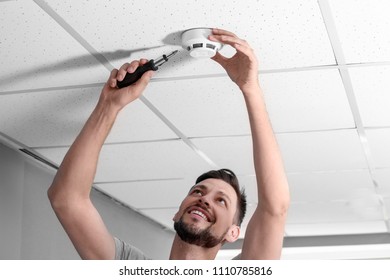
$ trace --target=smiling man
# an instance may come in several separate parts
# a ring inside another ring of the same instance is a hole
[[[187,246],[187,250],[178,250],[175,248],[184,248],[186,244],[197,246],[202,253],[208,254],[202,258],[214,258],[216,254],[224,242],[233,242],[239,237],[240,227],[246,211],[246,200],[245,193],[240,190],[236,176],[231,170],[225,169],[208,171],[199,177],[187,196],[181,204],[179,210],[174,217],[174,227],[177,234],[172,247],[171,255],[171,259],[198,259],[197,250],[192,250],[191,246]],[[182,243],[180,246],[176,245]],[[206,250],[200,249],[205,248]]]
[[[96,170],[98,158],[102,147],[119,112],[127,105],[139,97],[149,82],[154,72],[146,72],[135,84],[121,89],[117,88],[117,82],[122,80],[127,72],[132,73],[139,66],[145,64],[148,60],[143,59],[124,65],[118,70],[114,69],[102,91],[97,105],[80,133],[70,148],[61,165],[48,192],[49,199],[56,214],[79,254],[84,259],[146,259],[145,255],[137,249],[111,235],[90,199],[90,193]],[[214,28],[208,39],[232,46],[236,51],[234,56],[227,58],[218,53],[212,59],[224,68],[231,79],[241,89],[247,108],[252,136],[254,165],[256,174],[258,197],[258,204],[247,226],[241,253],[237,258],[242,259],[279,259],[283,245],[284,229],[289,201],[288,185],[280,152],[268,116],[258,78],[258,66],[256,56],[248,43],[229,31]],[[214,259],[224,243],[237,241],[240,233],[240,226],[246,211],[246,195],[241,191],[235,174],[227,169],[211,171],[201,175],[182,202],[178,211],[173,218],[176,234],[171,248],[170,259]]]

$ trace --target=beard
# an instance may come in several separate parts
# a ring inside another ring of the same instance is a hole
[[[176,222],[174,222],[174,228],[176,232],[181,239],[183,241],[190,244],[206,248],[212,248],[216,246],[224,241],[224,237],[228,230],[228,229],[220,237],[216,236],[211,232],[211,228],[213,224],[204,229],[198,229],[194,226],[191,226],[185,223],[184,222],[182,217]]]

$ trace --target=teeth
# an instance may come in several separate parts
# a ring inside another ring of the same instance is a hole
[[[205,220],[208,221],[207,217],[201,212],[197,210],[193,210],[192,212],[191,210],[191,213],[196,214],[200,216]]]

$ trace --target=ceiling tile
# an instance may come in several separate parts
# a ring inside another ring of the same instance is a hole
[[[385,207],[387,212],[387,217],[389,217],[390,215],[390,198],[388,197],[387,196],[384,200]],[[387,222],[389,222],[388,220]]]
[[[250,133],[249,123],[244,100],[242,94],[234,83],[232,83],[228,77],[214,78],[186,80],[180,80],[165,82],[151,83],[145,92],[145,96],[178,128],[188,137],[200,136],[231,135],[246,134]]]
[[[371,195],[375,193],[374,184],[368,170],[350,170],[348,171],[327,171],[319,172],[287,173],[289,185],[291,201],[294,202],[313,202],[318,201],[327,202],[343,200],[347,200],[355,198],[360,198],[366,195]],[[239,179],[240,184],[245,190],[248,202],[254,203],[258,203],[257,194],[256,176],[240,176]]]
[[[328,70],[321,70],[290,72],[267,74],[260,75],[260,79],[264,92],[268,112],[275,132],[298,131],[321,130],[347,128],[355,127],[355,125],[343,84],[338,70],[332,69]]]
[[[95,3],[92,7],[88,1],[50,1],[49,5],[99,51],[119,65],[126,61],[121,54],[127,52],[131,60],[142,56],[153,58],[160,55],[169,48],[181,48],[180,35],[183,30],[196,27],[219,27],[233,31],[250,42],[258,54],[263,68],[285,68],[316,65],[327,65],[335,63],[333,54],[317,1],[307,1],[303,0],[283,2],[247,0],[244,4],[235,0],[221,0],[204,2],[194,1],[185,2],[177,0],[167,2],[162,5],[156,5],[154,1],[120,1]],[[210,60],[188,60],[188,55],[174,57],[174,64],[164,70],[160,76],[185,76],[199,74],[221,73],[222,69],[215,63]],[[151,22],[146,25],[144,20],[132,20],[130,25],[128,19],[144,19],[153,18]]]
[[[375,196],[369,196],[356,199],[350,201],[330,202],[297,203],[291,203],[289,209],[287,223],[292,224],[321,223],[357,222],[366,221],[383,220],[383,215],[378,198]]]
[[[329,129],[350,128],[355,126],[344,88],[337,70],[310,71],[268,74],[261,75],[261,80],[264,90],[265,99],[273,127],[276,132],[293,131],[303,131]],[[249,134],[250,130],[245,103],[241,93],[236,85],[227,77],[215,77],[205,79],[181,80],[153,83],[147,88],[145,95],[153,104],[185,134],[190,137],[215,136]]]
[[[5,95],[1,96],[0,111],[0,117],[3,121],[0,127],[0,131],[28,146],[35,147],[69,145],[73,142],[96,105],[101,91],[100,87],[95,88],[78,89]],[[137,100],[128,106],[120,112],[107,140],[106,143],[133,141],[154,140],[159,139],[178,138],[157,116],[144,105],[141,101]]]
[[[281,151],[286,171],[291,172],[319,171],[342,170],[367,169],[367,163],[356,130],[337,130],[333,131],[327,131],[304,133],[295,133],[277,134],[277,138]],[[193,138],[192,140],[196,146],[208,155],[220,166],[226,168],[230,168],[239,175],[250,175],[254,174],[251,136],[242,136],[240,137]]]
[[[362,221],[358,222],[323,223],[303,224],[296,224],[286,223],[286,231],[288,236],[313,236],[336,235],[363,234],[377,233],[381,233],[388,232],[384,221]]]
[[[132,182],[112,183],[98,184],[97,187],[101,190],[113,197],[114,197],[133,208],[139,209],[162,208],[173,208],[178,207],[190,189],[195,183],[189,180],[177,179],[175,180],[142,181]]]
[[[388,168],[386,169],[376,169],[374,175],[375,173],[375,178],[378,184],[378,193],[386,197],[390,198],[390,169]]]
[[[367,139],[371,151],[374,164],[376,168],[390,167],[390,145],[389,147],[390,139],[390,128],[385,129],[374,129],[366,130]]]
[[[96,183],[135,180],[150,180],[176,178],[189,178],[193,180],[206,171],[213,169],[206,162],[185,144],[179,140],[174,141],[168,141],[141,143],[125,144],[104,145],[101,152],[95,180]],[[61,162],[68,148],[47,148],[43,149],[35,149],[38,153],[58,164]]]
[[[368,127],[389,126],[390,124],[390,109],[389,111],[390,103],[390,66],[376,66],[374,67],[357,67],[349,69],[354,91],[363,123],[364,126]]]
[[[1,3],[0,16],[0,32],[2,37],[0,47],[1,58],[0,63],[0,91],[7,91],[34,88],[57,87],[66,85],[85,84],[106,81],[109,75],[108,71],[61,27],[32,1],[10,1]]]
[[[388,16],[388,12],[390,8],[390,3],[385,0],[376,0],[375,2],[367,1],[346,0],[342,1],[334,0],[329,0],[335,23],[341,44],[347,63],[353,63],[379,61],[390,61],[390,38],[388,35],[390,28],[390,20]]]
[[[179,138],[154,112],[153,112],[142,102],[139,100],[135,100],[120,112],[114,125],[107,139],[106,143],[134,141],[155,140]]]
[[[205,138],[196,138],[191,140],[199,149],[207,154],[216,164],[222,168],[226,168],[230,169],[238,175],[249,175],[254,174],[254,171],[252,151],[251,137],[247,136],[243,136],[239,137],[227,137]]]
[[[368,168],[359,137],[355,129],[348,130],[343,130],[327,131],[304,133],[294,133],[278,134],[277,139],[283,156],[285,167],[287,172],[294,172],[317,171],[366,169]]]
[[[349,171],[320,172],[306,173],[300,173],[288,174],[288,179],[290,188],[291,202],[327,202],[343,200],[349,200],[363,198],[369,195],[374,195],[375,193],[374,184],[368,170],[353,170]]]

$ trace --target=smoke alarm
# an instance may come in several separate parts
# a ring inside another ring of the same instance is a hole
[[[202,58],[206,57],[209,58],[215,56],[216,52],[220,50],[222,46],[222,44],[218,42],[210,41],[208,38],[209,35],[213,33],[211,28],[195,28],[184,31],[181,36],[182,41],[182,45],[184,49],[188,50],[190,55],[195,58]]]

